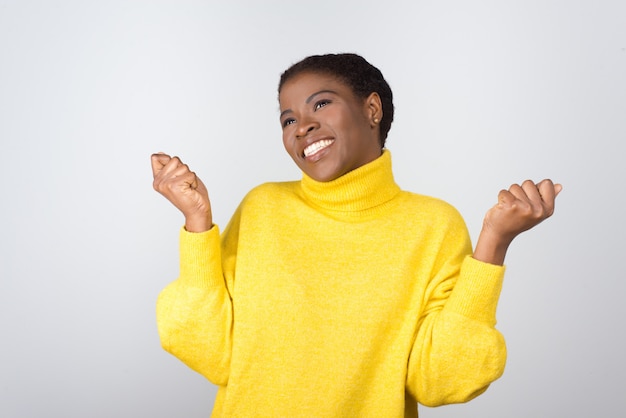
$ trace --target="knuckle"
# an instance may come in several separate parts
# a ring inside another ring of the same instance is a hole
[[[533,207],[530,202],[529,202],[522,200],[517,200],[516,203],[517,208],[524,212],[529,212],[533,210]]]

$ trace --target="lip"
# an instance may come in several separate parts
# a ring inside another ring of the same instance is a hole
[[[304,142],[302,147],[300,151],[300,155],[302,159],[309,160],[316,160],[320,158],[313,158],[318,156],[318,154],[322,153],[327,149],[333,145],[332,143],[325,148],[308,157],[305,156],[304,151],[306,148],[313,144],[323,140],[335,141],[335,139],[331,137],[327,136],[321,136],[319,137],[313,137],[309,138]]]

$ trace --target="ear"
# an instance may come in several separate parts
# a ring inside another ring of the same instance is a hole
[[[378,126],[383,117],[382,102],[378,93],[372,92],[365,100],[365,114],[370,123],[371,128],[379,127]]]

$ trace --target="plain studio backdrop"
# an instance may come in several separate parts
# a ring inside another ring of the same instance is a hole
[[[282,148],[276,87],[281,71],[309,54],[356,51],[380,68],[394,90],[397,115],[388,140],[397,181],[404,189],[444,198],[461,210],[475,242],[485,211],[495,203],[498,191],[524,179],[551,178],[564,184],[555,216],[517,239],[509,250],[505,284],[498,311],[498,327],[506,337],[509,354],[506,372],[486,393],[468,404],[420,409],[422,417],[623,417],[626,366],[624,242],[624,143],[626,139],[626,1],[527,1],[242,1],[56,1],[0,0],[0,194],[0,417],[208,417],[216,388],[161,349],[155,325],[155,302],[158,292],[178,275],[178,232],[184,218],[153,189],[149,155],[160,150],[180,156],[208,184],[216,223],[223,227],[247,190],[261,182],[298,179],[302,176]]]

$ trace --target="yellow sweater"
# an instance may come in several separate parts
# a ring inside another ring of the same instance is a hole
[[[466,226],[456,210],[443,201],[399,190],[393,179],[390,154],[386,150],[380,158],[331,182],[319,183],[304,175],[302,181],[264,184],[252,190],[244,199],[221,237],[216,226],[204,233],[194,234],[181,230],[180,277],[161,292],[157,306],[158,328],[164,348],[219,387],[212,417],[392,417],[417,416],[416,401],[430,406],[467,401],[480,394],[503,373],[506,355],[504,339],[494,327],[496,307],[505,268],[475,261],[470,255],[472,249]]]

